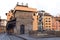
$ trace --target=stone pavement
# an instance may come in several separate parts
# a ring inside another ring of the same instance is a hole
[[[20,38],[12,35],[7,35],[5,32],[4,34],[0,34],[0,40],[24,40]]]
[[[0,34],[0,40],[24,40],[25,39],[30,40],[60,40],[60,37],[56,37],[50,38],[40,38],[32,37],[27,34],[23,34],[15,36],[13,35],[7,35],[6,33],[4,34]],[[24,38],[24,39],[23,39],[23,38]]]
[[[36,38],[32,37],[27,34],[23,34],[21,35],[17,35],[24,38],[28,40],[60,40],[60,37],[56,37],[44,38]]]
[[[27,34],[23,34],[21,35],[17,35],[28,40],[38,40],[34,38],[33,38]]]

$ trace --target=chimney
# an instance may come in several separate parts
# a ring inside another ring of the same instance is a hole
[[[16,5],[19,5],[19,3],[18,1]]]
[[[23,7],[23,2],[21,3],[22,5]]]
[[[26,3],[27,8],[28,7],[28,3]]]

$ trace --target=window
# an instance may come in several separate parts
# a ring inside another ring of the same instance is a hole
[[[40,22],[42,21],[40,20],[39,20]]]
[[[7,15],[10,16],[10,15],[11,14]]]
[[[48,27],[47,25],[46,27]]]
[[[47,19],[47,18],[46,17],[46,19]]]
[[[49,27],[50,29],[50,26]]]
[[[35,12],[33,15],[35,16]]]
[[[50,18],[49,17],[49,19],[50,19]]]
[[[37,19],[38,21],[38,18]]]
[[[47,22],[46,25],[48,24]]]
[[[52,22],[50,20],[46,20],[46,22]]]

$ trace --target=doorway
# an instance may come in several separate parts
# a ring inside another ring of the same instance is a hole
[[[20,34],[24,34],[25,32],[25,25],[21,24],[23,25],[20,25]]]

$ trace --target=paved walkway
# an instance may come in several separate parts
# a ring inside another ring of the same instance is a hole
[[[33,38],[27,34],[22,34],[24,35],[17,35],[28,40],[38,40],[34,38]]]
[[[14,36],[14,35],[0,34],[0,40],[23,40],[22,38],[27,39],[27,40],[60,40],[60,37],[54,37],[54,38],[35,38],[28,35],[28,34],[17,35],[17,36]],[[18,37],[17,37],[18,36]]]
[[[17,35],[19,36],[27,39],[28,40],[60,40],[60,37],[56,37],[50,38],[36,38],[32,37],[27,34],[22,34],[24,35]]]
[[[24,40],[20,38],[12,35],[8,35],[5,33],[1,34],[0,35],[0,40]]]

